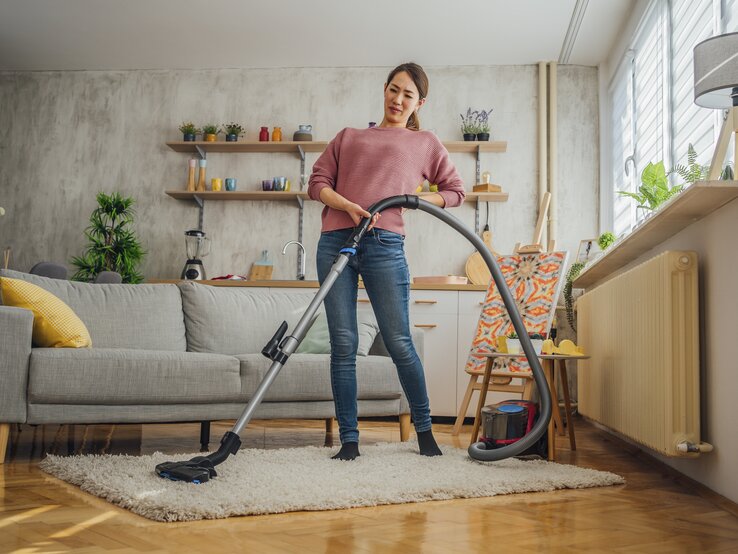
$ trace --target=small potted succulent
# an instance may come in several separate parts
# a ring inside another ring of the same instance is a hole
[[[196,141],[196,134],[200,133],[195,124],[191,122],[185,122],[180,125],[179,129],[183,136],[183,141]]]
[[[473,111],[468,107],[466,115],[460,113],[461,121],[462,119],[461,130],[463,135],[464,141],[473,141],[476,139],[476,135],[478,131],[477,127],[478,111]]]
[[[222,125],[224,126],[226,135],[225,140],[228,142],[236,142],[240,136],[242,136],[245,130],[243,126],[234,122],[230,122],[232,123]]]
[[[221,131],[217,125],[211,124],[203,125],[202,132],[205,141],[212,142],[217,141],[217,136]]]
[[[521,346],[519,338],[516,332],[512,331],[506,335],[506,340],[507,352],[511,354],[516,354],[521,352]]]
[[[493,110],[491,109],[487,111],[481,109],[478,113],[477,120],[476,139],[479,141],[489,141],[490,137],[490,131],[489,116]]]

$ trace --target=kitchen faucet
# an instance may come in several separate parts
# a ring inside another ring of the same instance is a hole
[[[295,244],[300,248],[300,253],[298,261],[297,280],[305,280],[305,249],[303,245],[299,241],[293,240],[286,243],[283,248],[282,253],[285,256],[287,248],[290,244]]]

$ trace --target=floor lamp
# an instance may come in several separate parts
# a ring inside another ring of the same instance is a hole
[[[713,37],[697,44],[694,48],[694,85],[695,103],[703,107],[729,110],[721,131],[711,163],[708,180],[718,180],[729,144],[731,134],[735,134],[734,152],[734,164],[738,159],[738,33],[730,33]]]

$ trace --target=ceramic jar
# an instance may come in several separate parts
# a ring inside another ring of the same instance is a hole
[[[259,137],[259,141],[266,142],[264,141],[269,141],[269,134],[268,127],[262,126],[260,130]]]

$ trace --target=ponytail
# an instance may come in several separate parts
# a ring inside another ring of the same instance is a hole
[[[407,129],[415,131],[420,131],[420,123],[419,118],[417,112],[413,112],[410,116],[407,122],[406,127]]]

